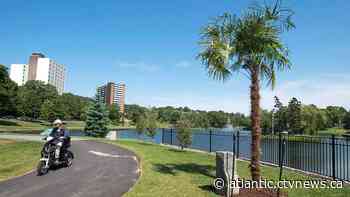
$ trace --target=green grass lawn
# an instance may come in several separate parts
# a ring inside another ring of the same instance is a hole
[[[120,140],[116,142],[109,141],[108,143],[113,143],[121,146],[133,151],[141,158],[142,172],[140,179],[133,189],[125,195],[126,197],[147,196],[170,196],[174,197],[179,196],[217,196],[211,190],[211,184],[215,177],[215,156],[210,154],[185,151],[186,152],[158,145],[148,143],[126,140]],[[328,197],[339,196],[350,196],[350,187],[339,190],[332,190],[326,189],[322,190],[310,189],[292,189],[288,190],[289,196],[304,197],[313,196],[317,197],[324,196]],[[279,168],[269,167],[262,167],[262,176],[267,179],[272,180],[278,180]],[[311,179],[311,177],[290,171],[285,170],[283,178],[289,180],[306,180]],[[240,177],[249,179],[250,175],[247,161],[238,161],[238,172]]]
[[[346,132],[346,130],[342,128],[329,128],[327,129],[322,131],[318,131],[318,135],[327,136],[333,135],[340,136],[344,135]]]
[[[28,142],[20,141],[6,140],[0,139],[0,181],[5,180],[9,178],[17,176],[22,175],[31,170],[35,167],[40,157],[40,151],[42,147],[42,144],[38,142]]]
[[[0,132],[22,133],[29,134],[37,134],[41,132],[46,129],[51,127],[51,124],[48,122],[41,122],[43,123],[37,122],[24,121],[12,119],[8,120],[9,119],[0,119]],[[66,121],[67,123],[67,128],[70,130],[82,130],[86,124],[82,121]]]
[[[11,133],[32,134],[38,134],[40,133],[44,130],[52,127],[51,123],[47,122],[41,122],[43,123],[37,122],[24,121],[13,119],[0,119],[0,133],[3,132]],[[81,131],[83,130],[85,126],[85,122],[83,121],[64,121],[67,123],[66,127],[71,131]],[[112,124],[108,126],[111,129],[125,128],[126,127],[113,125]],[[134,127],[130,127],[128,128],[132,128]]]

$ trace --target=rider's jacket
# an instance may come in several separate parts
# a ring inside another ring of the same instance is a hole
[[[65,130],[64,130],[57,128],[53,128],[50,134],[51,137],[57,138],[61,137],[65,137]]]
[[[70,137],[70,135],[69,131],[64,129],[64,130],[57,128],[50,128],[52,129],[48,129],[41,133],[40,135],[45,136],[50,136],[55,138],[62,137],[60,136],[65,137]]]

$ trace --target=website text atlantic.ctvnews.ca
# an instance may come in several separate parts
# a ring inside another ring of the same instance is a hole
[[[344,182],[340,181],[318,180],[286,180],[276,181],[272,180],[262,179],[259,181],[246,180],[242,179],[237,179],[239,180],[232,180],[229,185],[230,188],[249,189],[257,188],[278,189],[298,189],[302,188],[307,189],[340,189],[344,187]],[[213,185],[216,189],[220,190],[225,188],[226,183],[225,183],[224,179],[218,178],[214,180]]]

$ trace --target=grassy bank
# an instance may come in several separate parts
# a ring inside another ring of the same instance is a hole
[[[0,133],[5,133],[3,132],[10,133],[33,134],[38,134],[42,132],[44,130],[53,126],[48,122],[40,122],[38,121],[34,122],[28,121],[24,121],[13,119],[0,119]],[[85,126],[85,122],[83,121],[66,121],[67,125],[66,126],[69,130],[73,132],[76,131],[81,131],[83,130]],[[118,126],[114,125],[109,125],[109,129],[114,129],[119,128]]]
[[[125,195],[126,197],[143,196],[216,196],[211,190],[211,186],[212,182],[215,177],[215,156],[203,153],[197,153],[188,151],[182,152],[182,151],[158,145],[134,141],[121,140],[116,142],[110,142],[134,151],[141,159],[142,171],[142,175],[139,181],[131,191]],[[338,190],[334,190],[327,189],[322,190],[312,189],[292,189],[288,190],[289,196],[303,197],[308,196],[313,196],[317,197],[324,196],[330,197],[337,196],[350,196],[350,187]],[[271,180],[278,180],[279,168],[267,167],[262,167],[262,177]],[[287,180],[309,180],[311,177],[290,171],[285,171],[283,178]],[[240,177],[249,178],[250,174],[247,161],[238,161],[238,170]]]
[[[27,172],[33,169],[36,165],[40,156],[40,151],[43,144],[36,142],[31,142],[17,141],[0,139],[0,181],[6,180],[6,179],[17,176],[22,175]]]
[[[318,131],[318,135],[325,136],[329,136],[333,135],[340,136],[344,135],[346,132],[346,130],[342,128],[328,128],[328,129],[320,131]]]
[[[41,122],[37,121],[33,122],[29,121],[24,121],[13,119],[0,119],[0,132],[20,133],[31,134],[37,134],[41,132],[46,129],[51,127],[51,123],[47,122]],[[77,130],[82,130],[86,124],[82,121],[67,121],[67,128],[72,131]]]

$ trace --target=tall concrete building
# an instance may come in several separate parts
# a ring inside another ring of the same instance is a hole
[[[28,65],[24,64],[11,64],[10,74],[10,78],[20,86],[24,85],[28,80],[28,73],[29,69]]]
[[[124,83],[120,83],[116,84],[112,82],[109,82],[105,85],[101,86],[97,88],[97,97],[98,101],[104,103],[109,106],[115,104],[118,106],[120,113],[124,113],[125,111],[125,85]]]
[[[33,54],[29,57],[29,61],[28,65],[14,64],[11,65],[10,77],[14,81],[19,85],[23,85],[30,80],[39,80],[51,85],[55,86],[59,94],[62,94],[64,90],[65,76],[65,66],[58,64],[51,59],[40,53],[31,53]],[[21,75],[23,72],[23,76]],[[22,81],[19,79],[23,79]]]

